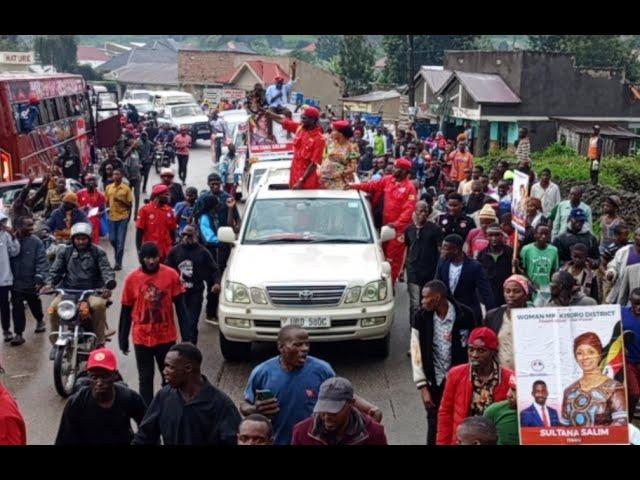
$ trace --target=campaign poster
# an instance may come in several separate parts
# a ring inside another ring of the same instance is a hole
[[[517,383],[517,405],[521,445],[543,444],[629,444],[627,397],[625,383],[624,346],[619,305],[600,305],[585,307],[553,307],[518,309],[512,311],[516,377]]]
[[[259,155],[263,153],[267,153],[276,152],[281,153],[293,151],[293,146],[294,134],[283,129],[281,125],[269,119],[263,111],[252,115],[249,122],[249,145],[250,155]]]
[[[527,191],[528,193],[529,175],[514,169],[511,210],[512,218],[512,225],[519,233],[524,234],[526,226],[526,203],[528,196]]]

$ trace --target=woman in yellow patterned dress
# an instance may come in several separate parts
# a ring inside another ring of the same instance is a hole
[[[359,150],[357,144],[349,141],[354,134],[349,122],[345,120],[332,122],[332,128],[326,150],[325,157],[319,169],[319,174],[321,187],[327,189],[335,189],[342,190],[346,188],[347,183],[353,181],[353,173],[356,172],[359,156]]]

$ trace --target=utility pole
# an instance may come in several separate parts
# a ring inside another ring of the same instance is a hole
[[[414,39],[414,35],[407,35],[408,47],[407,53],[408,55],[407,68],[408,66],[408,82],[407,82],[409,90],[409,105],[414,108],[415,104],[415,100],[414,81],[413,81],[415,72]]]

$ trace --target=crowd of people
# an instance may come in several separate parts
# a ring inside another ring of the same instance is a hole
[[[25,301],[36,321],[36,333],[47,331],[39,292],[50,292],[56,287],[100,290],[88,301],[97,342],[87,364],[88,377],[66,404],[55,444],[210,444],[387,444],[381,409],[356,394],[350,380],[337,376],[330,364],[309,354],[309,333],[297,326],[282,327],[277,340],[278,355],[254,367],[239,406],[201,374],[202,354],[198,348],[198,323],[206,296],[206,319],[215,324],[221,279],[231,248],[218,241],[217,230],[226,225],[239,232],[241,221],[229,172],[235,153],[232,147],[207,178],[208,190],[184,189],[191,137],[148,122],[143,129],[128,123],[116,147],[96,155],[99,162],[87,169],[65,165],[68,152],[62,153],[57,175],[45,177],[42,188],[32,193],[32,177],[12,206],[9,217],[0,215],[0,308],[4,341],[15,347],[24,344]],[[328,122],[317,108],[307,107],[298,123],[272,109],[264,112],[295,137],[289,185],[291,189],[354,189],[368,192],[377,227],[395,232],[382,248],[391,266],[392,282],[406,281],[409,295],[411,371],[428,419],[427,444],[519,444],[515,402],[514,359],[511,310],[528,306],[563,306],[621,303],[624,329],[638,334],[626,344],[630,417],[640,396],[640,229],[631,244],[620,197],[607,197],[597,237],[591,208],[582,201],[583,191],[575,186],[564,201],[549,169],[534,171],[527,129],[521,129],[514,164],[500,160],[487,172],[476,162],[468,147],[473,131],[467,126],[452,140],[438,132],[420,140],[413,128],[391,135],[387,129],[368,126],[358,117]],[[124,277],[117,331],[107,324],[106,310],[115,286],[116,271],[121,270],[129,221],[135,221],[135,242],[140,265]],[[0,443],[25,443],[25,425],[13,398],[0,386]],[[180,183],[171,168],[164,168],[147,201],[139,202],[146,191],[154,143],[175,146]],[[529,175],[525,232],[516,232],[510,217],[514,169]],[[138,373],[138,392],[128,386],[118,371],[115,353],[105,345],[115,334],[119,349],[127,356],[132,341]],[[545,391],[540,385],[533,392],[543,426],[548,424]],[[57,296],[49,309],[52,333],[58,330]],[[99,246],[100,234],[107,230],[114,260]],[[67,190],[66,178],[81,179],[85,187],[75,194]],[[156,364],[161,374],[163,387],[154,393]],[[129,420],[139,425],[134,434]]]

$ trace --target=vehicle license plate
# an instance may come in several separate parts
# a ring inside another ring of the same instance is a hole
[[[282,321],[282,326],[289,325],[297,325],[304,328],[331,328],[331,322],[329,317],[285,317]]]

